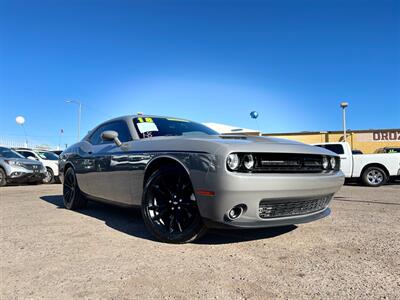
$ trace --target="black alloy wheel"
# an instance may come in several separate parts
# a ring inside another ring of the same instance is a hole
[[[161,168],[151,175],[146,184],[143,195],[142,204],[142,213],[145,224],[149,231],[159,240],[163,242],[174,243],[183,243],[190,242],[198,238],[205,233],[206,228],[199,213],[196,200],[190,178],[182,168],[175,166]]]
[[[66,170],[64,177],[63,191],[64,206],[68,209],[73,210],[79,209],[85,207],[87,203],[87,199],[82,195],[77,182],[75,173],[74,169],[71,167]]]

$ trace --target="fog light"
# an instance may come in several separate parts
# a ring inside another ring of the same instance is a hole
[[[228,213],[228,217],[230,220],[234,220],[238,218],[242,215],[243,211],[243,207],[241,206],[236,206],[232,208]]]
[[[24,173],[20,172],[13,172],[12,174],[11,172],[11,177],[18,177],[22,175]]]

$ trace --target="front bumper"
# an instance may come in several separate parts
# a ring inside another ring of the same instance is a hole
[[[45,176],[45,173],[19,173],[19,174],[12,176],[7,177],[7,182],[12,183],[16,183],[35,182],[42,181]]]
[[[333,194],[338,191],[344,182],[344,175],[341,171],[329,174],[243,174],[226,172],[218,177],[216,173],[212,174],[208,174],[206,181],[207,185],[205,189],[215,191],[215,196],[207,196],[196,194],[199,209],[202,216],[211,227],[217,227],[224,226],[244,228],[273,227],[304,223],[313,221],[330,215],[330,209],[326,206],[320,207],[315,211],[302,213],[297,210],[295,215],[267,217],[260,217],[260,202],[266,203],[283,202],[298,202],[327,197],[332,198]],[[246,208],[239,218],[232,220],[228,219],[228,214],[231,209],[239,204]]]
[[[30,170],[20,166],[8,166],[6,170],[7,177],[6,178],[7,182],[12,183],[19,183],[30,182],[41,181],[45,176],[45,171],[44,169],[34,170]]]

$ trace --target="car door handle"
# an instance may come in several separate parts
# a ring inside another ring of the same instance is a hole
[[[345,157],[341,157],[342,160],[348,159]]]

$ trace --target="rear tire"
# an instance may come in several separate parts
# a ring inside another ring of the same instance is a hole
[[[143,193],[141,210],[144,222],[147,228],[156,239],[162,242],[179,244],[191,242],[199,238],[207,231],[199,212],[192,185],[189,177],[183,169],[175,166],[161,168],[154,172],[147,181]]]
[[[0,169],[0,187],[3,186],[5,186],[7,184],[6,175],[5,171],[1,168]]]
[[[386,174],[384,170],[378,167],[372,166],[373,167],[369,167],[363,172],[362,176],[362,180],[365,185],[373,187],[377,187],[382,185],[386,183],[388,179]]]
[[[64,177],[63,188],[63,193],[64,205],[66,209],[73,210],[77,210],[86,207],[87,203],[87,199],[83,196],[79,188],[74,169],[71,167],[66,170]]]

